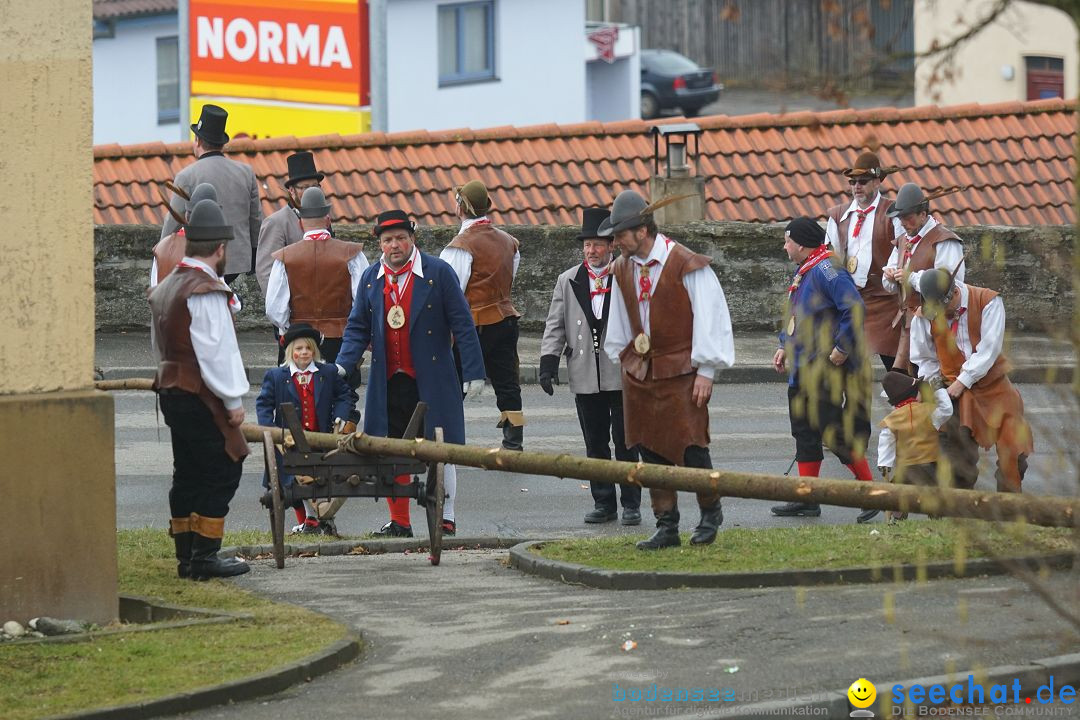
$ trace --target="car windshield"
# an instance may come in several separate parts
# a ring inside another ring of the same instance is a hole
[[[669,51],[661,51],[657,52],[650,52],[643,57],[649,69],[656,72],[668,75],[677,75],[700,70],[699,66],[687,58],[677,53]]]

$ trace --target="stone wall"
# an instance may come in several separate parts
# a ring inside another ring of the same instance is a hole
[[[965,242],[969,260],[968,282],[1001,290],[1005,299],[1010,327],[1036,331],[1069,324],[1075,297],[1070,278],[1074,231],[1071,227],[969,227],[956,230]],[[734,326],[739,330],[774,329],[793,268],[783,252],[783,226],[736,222],[703,222],[663,229],[698,252],[708,254],[725,290]],[[145,298],[152,247],[161,230],[153,226],[98,226],[95,230],[96,322],[99,332],[147,328],[150,314]],[[576,227],[536,226],[506,226],[521,242],[522,262],[514,289],[514,303],[523,314],[522,328],[527,331],[541,331],[557,275],[581,259]],[[233,283],[245,306],[237,321],[240,329],[261,329],[267,325],[255,278],[245,275]],[[456,227],[421,228],[418,234],[421,250],[436,254],[455,235]],[[368,259],[378,257],[377,245],[365,226],[336,226],[337,237],[364,242]]]

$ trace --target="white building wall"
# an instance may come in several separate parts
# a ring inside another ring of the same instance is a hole
[[[1030,55],[1062,58],[1064,62],[1064,89],[1066,98],[1076,98],[1078,93],[1078,36],[1076,24],[1062,11],[1034,3],[1017,0],[997,19],[960,47],[952,65],[954,80],[931,84],[935,60],[931,58],[917,60],[915,74],[915,105],[940,104],[989,103],[1027,100],[1027,81],[1024,57]],[[992,0],[915,0],[914,46],[917,53],[926,52],[936,40],[939,47],[963,33],[979,18],[985,18],[996,2]]]
[[[431,0],[387,0],[387,42],[388,132],[418,129],[437,130],[467,127],[478,128],[505,125],[528,125],[544,123],[578,123],[586,120],[585,64],[581,48],[585,19],[584,0],[495,0],[495,79],[470,84],[439,87],[437,6],[454,3]]]
[[[640,118],[640,83],[641,79],[639,41],[639,27],[620,27],[620,36],[615,48],[616,58],[612,64],[599,59],[591,59],[587,62],[586,79],[587,94],[586,115],[588,121],[612,122]],[[594,46],[586,46],[586,55],[592,57],[596,55]]]
[[[94,115],[93,144],[119,143],[128,144],[156,141],[175,142],[182,139],[178,123],[159,125],[157,119],[157,63],[156,38],[178,35],[178,21],[176,14],[117,21],[113,38],[101,38],[93,40],[93,97]]]

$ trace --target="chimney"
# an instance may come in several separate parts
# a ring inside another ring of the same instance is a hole
[[[673,195],[687,195],[691,196],[657,210],[654,216],[658,225],[671,225],[705,220],[704,179],[697,174],[698,139],[702,131],[694,122],[653,126],[652,132],[654,139],[654,174],[650,181],[651,202]],[[663,159],[665,168],[662,175],[660,170],[661,158],[660,142],[662,137],[664,145]],[[692,139],[693,153],[689,152]]]

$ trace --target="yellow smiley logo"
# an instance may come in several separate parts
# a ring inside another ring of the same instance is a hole
[[[876,699],[876,689],[874,685],[864,678],[860,678],[849,687],[847,694],[849,701],[853,707],[863,709],[872,706]]]

